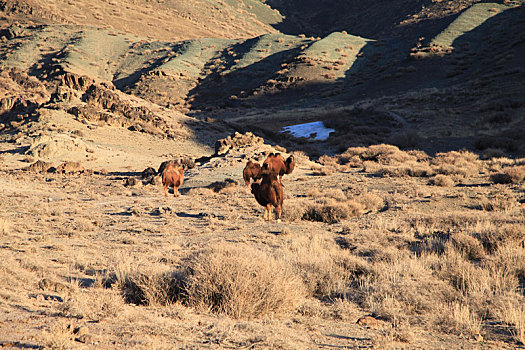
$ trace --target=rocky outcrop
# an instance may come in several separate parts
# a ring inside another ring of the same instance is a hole
[[[264,139],[255,135],[251,132],[247,132],[243,134],[235,132],[235,134],[226,138],[220,139],[216,141],[215,146],[215,156],[223,155],[229,152],[230,150],[248,146],[259,145],[264,143]]]

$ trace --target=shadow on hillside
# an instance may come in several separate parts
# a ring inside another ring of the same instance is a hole
[[[354,35],[375,39],[394,37],[402,35],[408,38],[416,39],[421,36],[428,36],[430,31],[447,25],[452,19],[427,20],[408,26],[398,26],[399,23],[417,13],[424,7],[428,7],[432,2],[431,0],[415,1],[404,0],[390,1],[365,2],[358,0],[337,1],[301,0],[268,0],[267,4],[285,16],[284,21],[273,26],[277,29],[286,34],[298,35],[303,33],[309,36],[325,36],[335,31],[345,30]]]
[[[298,47],[287,50],[279,51],[243,68],[233,70],[226,74],[217,71],[212,73],[202,80],[194,89],[190,90],[188,95],[193,100],[192,107],[203,109],[210,105],[226,108],[231,108],[247,106],[243,100],[237,97],[243,97],[251,93],[270,79],[282,68],[281,64],[294,58],[302,51]],[[239,56],[247,54],[259,39],[255,38],[247,41],[246,43],[241,43],[231,46]],[[228,61],[224,65],[225,67],[223,71],[227,71],[235,65],[234,57],[228,57]]]
[[[254,106],[277,106],[280,102],[289,107],[318,107],[322,116],[323,106],[335,105],[348,106],[365,99],[401,95],[412,91],[418,99],[420,89],[427,89],[445,94],[447,88],[460,86],[466,96],[451,96],[446,104],[441,104],[429,94],[417,100],[427,112],[436,107],[442,114],[449,109],[460,113],[466,125],[480,125],[473,128],[480,135],[496,135],[491,145],[505,148],[509,155],[520,149],[517,133],[511,126],[525,132],[525,121],[520,122],[519,110],[525,103],[520,99],[525,89],[519,82],[525,74],[519,61],[525,52],[525,45],[519,33],[525,31],[525,23],[519,19],[525,17],[525,7],[510,9],[487,20],[475,29],[460,36],[453,43],[454,51],[449,54],[430,56],[420,60],[409,57],[410,47],[404,41],[371,42],[364,46],[353,66],[347,71],[341,87],[341,81],[334,83],[310,83],[269,96],[254,97],[250,99]],[[473,149],[477,147],[483,149],[491,146],[479,146],[478,137],[436,134],[427,138],[417,147],[431,154],[466,148]],[[337,89],[341,90],[335,97],[323,98],[323,94]],[[488,120],[493,124],[486,124],[483,113],[496,113]],[[300,98],[308,100],[302,104],[292,103]],[[256,130],[265,122],[261,121],[251,127]],[[309,149],[297,143],[294,148]],[[478,87],[475,95],[467,91]],[[374,106],[372,110],[381,110],[382,106]],[[282,136],[276,136],[277,142],[282,142]],[[348,129],[355,129],[357,125],[348,125]],[[462,126],[454,123],[450,128]],[[367,146],[363,142],[354,146]],[[455,123],[463,123],[457,117]],[[266,131],[265,136],[273,136]],[[296,123],[306,121],[297,119]],[[507,63],[501,63],[502,58]]]

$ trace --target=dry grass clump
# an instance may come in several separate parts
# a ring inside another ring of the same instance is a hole
[[[519,204],[513,194],[505,191],[501,191],[500,193],[492,193],[488,196],[482,195],[477,199],[478,201],[474,206],[475,210],[476,209],[487,211],[501,211],[508,212]]]
[[[443,187],[451,187],[455,185],[455,181],[449,176],[448,175],[438,174],[429,180],[429,184],[431,185]]]
[[[325,166],[321,166],[315,165],[316,166],[312,166],[311,169],[313,174],[319,176],[327,176],[332,174],[336,172],[337,170],[338,169],[334,166],[330,165]]]
[[[415,161],[418,159],[416,157],[411,155],[406,152],[402,151],[397,147],[393,145],[380,144],[378,145],[372,145],[365,149],[365,151],[358,156],[364,161],[373,161],[377,162],[381,164],[388,165],[410,161]]]
[[[322,191],[317,187],[313,187],[305,194],[309,197],[316,198],[329,198],[334,199],[338,201],[346,201],[347,199],[347,195],[339,188],[327,188],[322,190]]]
[[[414,177],[423,177],[432,176],[434,173],[433,169],[427,163],[423,163],[415,161],[407,161],[394,165],[386,165],[378,167],[375,173],[383,177],[403,177],[407,176]]]
[[[147,263],[143,262],[140,263],[126,258],[122,258],[111,268],[112,274],[112,279],[116,282],[116,286],[120,291],[126,302],[138,305],[170,305],[180,298],[183,275],[180,271],[170,272],[165,265]]]
[[[267,316],[276,316],[293,310],[305,296],[305,288],[302,282],[293,272],[288,265],[272,256],[249,246],[237,246],[222,244],[211,249],[204,251],[190,259],[186,264],[188,271],[185,290],[188,305],[237,318],[253,318]]]
[[[336,223],[351,217],[360,215],[367,211],[377,211],[384,207],[384,200],[376,194],[367,192],[358,195],[350,198],[345,192],[338,188],[329,188],[321,191],[317,188],[312,188],[307,192],[307,196],[316,199],[314,203],[309,203],[300,208],[303,220],[322,222],[331,224]],[[295,208],[296,215],[299,208]]]
[[[288,221],[298,221],[302,219],[305,212],[307,206],[306,202],[301,200],[292,199],[286,201],[286,205],[283,209],[283,215],[286,219]]]
[[[439,174],[450,175],[472,176],[479,173],[481,166],[481,164],[477,155],[467,150],[463,150],[461,151],[453,151],[445,153],[438,153],[431,161],[431,165],[435,172]]]
[[[417,161],[418,158],[406,152],[402,151],[397,147],[393,145],[381,144],[376,145],[372,145],[368,147],[351,147],[338,156],[338,162],[341,164],[351,163],[351,166],[358,166],[362,165],[364,161],[371,161],[379,163],[379,164],[388,165],[410,161]]]
[[[362,214],[365,208],[363,204],[353,200],[347,200],[346,202],[342,202],[332,199],[327,198],[325,199],[317,200],[315,204],[310,204],[305,211],[302,218],[303,220],[323,222],[331,224],[339,222],[349,217],[356,216]]]
[[[206,187],[211,189],[215,192],[221,192],[225,191],[227,192],[233,190],[239,185],[239,181],[232,179],[228,178],[223,181],[216,181]]]
[[[342,295],[348,288],[349,283],[358,276],[368,273],[367,263],[363,259],[353,255],[339,247],[334,240],[320,236],[316,234],[309,234],[297,237],[286,242],[283,253],[288,265],[293,267],[297,275],[301,276],[307,288],[308,293],[312,296],[320,298],[332,297]]]
[[[431,265],[438,259],[436,255],[428,255],[417,257],[401,250],[391,253],[388,259],[380,259],[371,265],[372,273],[361,277],[357,285],[357,290],[354,296],[360,305],[368,309],[378,317],[391,322],[395,325],[408,324],[428,324],[431,318],[441,309],[440,302],[451,299],[455,293],[452,287],[432,273]]]
[[[471,234],[479,238],[480,241],[487,252],[492,254],[502,247],[508,244],[514,244],[520,246],[525,245],[525,226],[523,222],[518,224],[507,224],[499,226],[491,225],[480,225],[480,227],[471,229]]]
[[[385,204],[385,202],[383,198],[376,194],[371,192],[366,192],[359,194],[355,199],[355,200],[363,205],[364,205],[366,211],[370,211],[375,212],[383,208]]]
[[[124,303],[122,298],[117,289],[93,288],[86,289],[79,289],[66,299],[64,303],[59,306],[59,313],[64,316],[90,320],[97,322],[106,318],[118,316],[123,307]]]
[[[470,260],[478,260],[482,259],[485,255],[483,246],[480,240],[477,239],[470,235],[463,232],[458,232],[450,236],[451,242],[457,250]]]
[[[500,319],[508,325],[510,329],[509,330],[514,339],[521,344],[525,344],[525,307],[523,303],[525,301],[517,302],[514,300],[510,300],[507,299],[497,308],[498,312],[498,318]]]
[[[355,147],[349,148],[338,157],[338,163],[354,167],[362,166],[364,171],[372,173],[385,177],[401,177],[405,176],[420,177],[430,176],[434,174],[434,170],[428,165],[428,155],[422,151],[410,151],[408,152],[402,151],[396,146],[384,144],[380,144],[367,147]]]
[[[519,183],[525,180],[525,166],[518,166],[514,167],[509,167],[505,168],[502,172],[493,174],[489,177],[491,181],[497,184],[504,184]]]
[[[450,333],[460,335],[460,334],[472,337],[480,334],[482,327],[482,318],[472,311],[468,304],[461,303],[456,301],[451,303],[445,304],[445,307],[438,318],[438,326],[441,331],[445,333]]]
[[[74,327],[67,323],[63,321],[59,321],[52,324],[52,325],[48,330],[44,330],[42,334],[42,338],[44,345],[45,349],[62,350],[66,350],[74,348]]]

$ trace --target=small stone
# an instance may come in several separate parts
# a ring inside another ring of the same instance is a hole
[[[368,316],[364,316],[358,319],[356,323],[362,326],[373,328],[377,327],[379,325],[379,321],[375,318],[367,315]]]

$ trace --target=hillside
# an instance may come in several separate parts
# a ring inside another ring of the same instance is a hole
[[[525,345],[525,219],[525,8],[523,1],[428,0],[419,1],[171,0],[0,0],[0,262],[0,347],[52,349],[87,348],[175,348],[326,349],[331,348],[516,349]],[[283,178],[283,222],[263,221],[263,210],[242,177],[247,160],[262,162],[273,152],[295,157],[295,170]],[[179,197],[164,197],[158,166],[169,159],[183,162],[186,167]]]

